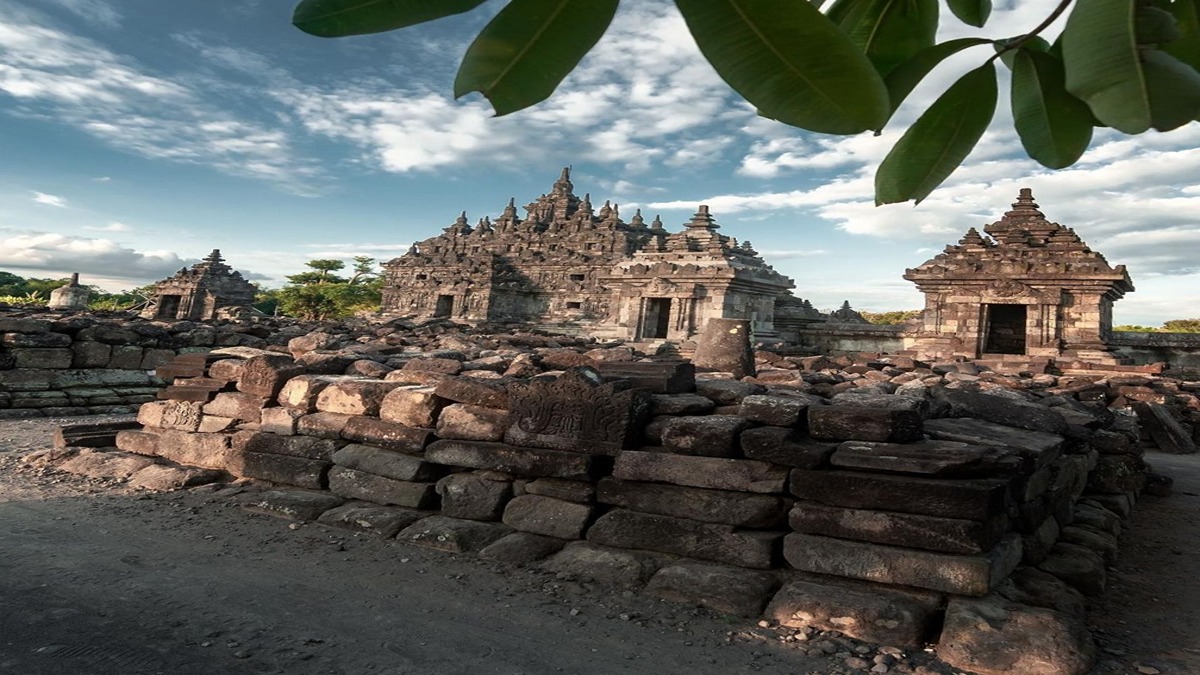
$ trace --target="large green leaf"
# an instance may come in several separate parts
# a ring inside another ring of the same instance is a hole
[[[882,79],[861,51],[826,17],[808,2],[790,2],[783,0],[675,0],[705,58],[734,90],[758,108],[759,114],[806,130],[837,134],[852,134],[883,125],[888,113],[888,100]]]
[[[1160,48],[1195,69],[1200,70],[1200,0],[1176,0],[1170,5],[1170,10],[1175,19],[1180,35],[1178,39],[1172,42],[1160,45]]]
[[[1164,52],[1156,50],[1149,50],[1143,53],[1143,64],[1151,110],[1152,127],[1160,132],[1172,130],[1200,117],[1200,74],[1193,68]]]
[[[389,31],[468,11],[482,4],[485,0],[441,0],[434,2],[427,0],[302,0],[294,9],[293,24],[305,32],[322,37],[336,37]]]
[[[512,0],[481,32],[467,50],[454,83],[454,96],[459,97],[476,90],[489,99],[497,115],[504,115],[535,104],[547,98],[605,32],[618,6],[618,0]]]
[[[995,111],[998,94],[995,66],[990,62],[965,74],[940,96],[905,133],[880,164],[875,177],[876,204],[895,203],[913,199],[920,203],[958,167],[974,147],[990,123]]]
[[[885,83],[889,96],[891,112],[895,111],[911,92],[924,78],[931,71],[945,59],[967,48],[993,42],[983,38],[960,38],[935,45],[922,50],[905,62],[891,71],[885,78]]]
[[[1066,91],[1062,62],[1041,51],[1021,49],[1014,54],[1011,100],[1015,128],[1028,155],[1043,165],[1055,169],[1066,167],[1074,163],[1088,147],[1093,134],[1092,115],[1087,105]]]
[[[897,66],[913,57],[917,53],[933,45],[938,22],[938,0],[838,0],[829,10],[828,16],[868,57],[881,75],[886,76]]]
[[[954,15],[962,21],[972,26],[981,27],[985,24],[992,10],[992,0],[947,0],[948,5]]]
[[[1095,116],[1103,123],[1127,134],[1142,133],[1151,127],[1150,102],[1136,41],[1135,0],[1079,0],[1069,18],[1062,36],[1063,52],[1067,90],[1088,104]]]

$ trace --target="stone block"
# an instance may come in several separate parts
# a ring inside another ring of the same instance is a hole
[[[775,575],[765,572],[755,572],[741,568],[695,563],[681,563],[662,568],[650,580],[645,590],[648,595],[691,605],[703,605],[722,613],[749,618],[758,617],[780,584]]]
[[[1192,454],[1198,452],[1198,447],[1189,434],[1165,406],[1154,403],[1139,402],[1134,404],[1134,409],[1138,417],[1139,424],[1143,431],[1143,437],[1149,436],[1163,452],[1175,454]]]
[[[1086,616],[1086,601],[1083,595],[1069,585],[1052,575],[1030,566],[1020,566],[997,589],[997,593],[1014,602],[1035,607],[1050,609],[1081,619]]]
[[[634,447],[641,442],[643,425],[650,415],[651,395],[648,389],[624,389],[624,383],[616,382],[605,383],[597,371],[587,366],[571,368],[557,377],[516,382],[509,385],[509,398],[512,411],[511,423],[503,437],[508,444],[611,455],[624,448]]]
[[[954,441],[920,440],[905,444],[862,441],[848,441],[841,443],[830,458],[830,463],[835,467],[868,471],[922,475],[933,477],[981,477],[1019,473],[1023,466],[1023,460],[1012,451],[994,446],[973,445]]]
[[[751,460],[684,456],[665,453],[638,451],[623,451],[617,456],[612,474],[616,478],[635,481],[660,482],[686,486],[756,493],[783,493],[787,478],[787,469],[769,463]]]
[[[267,399],[240,392],[222,392],[215,395],[212,400],[205,404],[202,409],[204,414],[225,417],[248,422],[260,423],[262,418],[262,410],[271,402]]]
[[[331,466],[329,461],[303,458],[276,454],[247,451],[241,456],[240,470],[230,471],[237,475],[310,489],[324,489],[328,486],[327,475]]]
[[[696,393],[710,399],[718,406],[731,405],[740,405],[743,399],[748,396],[765,394],[768,390],[765,386],[755,383],[736,380],[709,379],[707,380],[698,380],[696,386]]]
[[[253,356],[245,360],[240,378],[236,386],[239,391],[263,398],[274,399],[280,394],[283,387],[289,380],[304,373],[303,367],[296,364],[290,356],[279,354]]]
[[[402,507],[380,506],[363,502],[350,502],[328,510],[320,514],[316,520],[320,524],[372,535],[382,538],[393,538],[403,529],[430,515],[430,513]]]
[[[158,456],[159,433],[134,430],[123,430],[116,433],[116,447],[121,451],[150,456]]]
[[[298,422],[304,413],[293,408],[281,407],[274,407],[261,410],[261,415],[259,429],[264,432],[279,435],[289,436],[298,434]]]
[[[143,357],[141,362],[137,368],[138,370],[151,371],[156,369],[160,366],[169,363],[176,355],[175,351],[171,349],[149,348],[143,350]]]
[[[385,421],[416,428],[436,428],[440,411],[451,402],[436,394],[436,388],[425,386],[399,386],[389,391],[380,404],[379,417]]]
[[[134,345],[113,345],[109,363],[107,367],[112,369],[135,370],[140,369],[144,356],[144,351],[142,347]]]
[[[332,461],[339,466],[373,474],[397,480],[423,482],[434,481],[443,476],[447,469],[443,466],[425,461],[421,458],[399,452],[361,444],[352,444],[341,448],[332,454]]]
[[[838,507],[803,501],[798,501],[789,512],[789,523],[792,529],[799,532],[853,540],[909,547],[941,552],[970,554],[991,550],[1008,531],[1008,518],[1002,513],[984,522],[906,513]]]
[[[259,493],[250,493],[242,503],[242,508],[249,511],[300,521],[316,521],[324,512],[342,505],[345,500],[327,492],[318,492],[303,490],[272,490]]]
[[[587,533],[588,541],[601,545],[624,548],[656,551],[743,567],[768,569],[772,567],[774,546],[784,533],[778,532],[739,530],[729,525],[705,523],[667,516],[641,513],[624,509],[615,509],[600,517]]]
[[[18,369],[66,369],[71,368],[74,354],[70,348],[9,348],[8,353],[13,357],[13,368]]]
[[[512,480],[500,478],[505,474],[490,472],[454,473],[437,481],[436,489],[441,498],[441,511],[443,515],[456,518],[485,521],[499,521],[506,505],[513,495]]]
[[[341,376],[305,374],[294,377],[288,380],[281,390],[277,398],[280,405],[299,410],[308,413],[316,412],[318,398],[321,392],[331,384],[344,378]]]
[[[744,455],[750,459],[799,468],[814,469],[825,465],[838,444],[834,442],[820,441],[798,435],[795,429],[768,426],[748,429],[740,434],[740,444]]]
[[[816,406],[807,408],[808,432],[815,439],[845,441],[849,440],[906,443],[919,440],[924,436],[921,414],[907,410],[895,410],[849,406]]]
[[[796,469],[791,472],[790,491],[798,498],[840,507],[886,510],[943,517],[985,521],[1007,512],[1010,501],[1010,481],[1001,479],[941,479],[832,470],[814,470]]]
[[[1095,646],[1085,624],[1080,619],[1059,612],[1012,603],[995,594],[980,598],[951,598],[946,610],[944,625],[938,643],[938,656],[953,668],[985,675],[1008,675],[1015,672],[1024,675],[1083,675],[1091,670],[1096,656]]]
[[[450,553],[475,553],[512,532],[510,528],[501,524],[457,519],[441,515],[436,515],[420,520],[404,529],[397,535],[397,540],[403,542]]]
[[[742,319],[709,318],[701,332],[692,362],[698,369],[732,373],[734,378],[739,378],[756,375],[754,356],[750,341],[751,326],[750,321]]]
[[[769,528],[780,526],[786,517],[787,500],[777,496],[622,480],[604,477],[598,484],[597,499],[600,503],[623,507],[639,512],[742,527]]]
[[[418,453],[434,438],[433,431],[428,429],[417,429],[369,417],[350,417],[342,431],[342,438],[401,452]]]
[[[440,438],[449,439],[484,441],[499,441],[504,439],[510,417],[507,411],[491,408],[457,403],[445,407],[438,416],[437,434]]]
[[[928,643],[941,602],[939,594],[851,580],[812,576],[790,579],[771,600],[764,614],[766,618],[790,628],[813,628],[824,631],[837,631],[859,640],[903,648],[919,648]]]
[[[197,430],[202,433],[213,433],[234,431],[238,425],[243,423],[236,419],[211,415],[203,415]]]
[[[594,512],[594,506],[537,495],[521,495],[508,502],[502,517],[503,522],[515,530],[568,540],[581,538]]]
[[[220,433],[195,433],[174,429],[168,429],[159,434],[158,455],[179,464],[228,471],[234,474],[241,465],[241,454],[232,448],[229,435]]]
[[[7,333],[43,333],[50,332],[51,328],[51,322],[46,320],[21,317],[0,317],[0,332]]]
[[[444,465],[501,471],[520,476],[533,477],[553,477],[571,480],[592,480],[603,464],[595,456],[573,452],[515,447],[507,444],[478,441],[444,440],[436,441],[429,445],[425,454],[426,460]]]
[[[997,585],[1021,562],[1021,539],[1015,535],[1009,535],[988,553],[973,555],[953,555],[793,532],[784,538],[784,557],[793,568],[802,571],[973,596],[983,596]]]
[[[513,564],[526,564],[542,560],[560,551],[567,542],[563,540],[525,532],[515,532],[501,538],[479,551],[479,557],[484,559]]]
[[[744,418],[734,415],[707,415],[705,416],[690,416],[673,418],[664,425],[661,435],[662,444],[670,452],[683,455],[732,458],[740,456],[738,440],[738,435],[750,425]]]
[[[75,474],[98,478],[126,479],[144,468],[153,464],[155,460],[149,457],[121,452],[105,452],[86,448],[56,465],[55,469]]]
[[[434,388],[434,392],[437,397],[450,401],[465,404],[507,410],[509,405],[509,398],[506,381],[491,381],[460,377],[450,377],[438,382]]]
[[[70,347],[72,342],[71,338],[68,334],[51,332],[35,333],[0,332],[0,348],[39,348]]]
[[[795,427],[807,421],[807,411],[811,404],[808,399],[788,396],[752,395],[742,399],[739,415],[750,421],[778,427]]]
[[[305,369],[306,373],[327,375],[354,374],[345,372],[360,358],[354,354],[332,353],[324,353],[310,352],[296,357],[296,363]]]
[[[151,464],[130,476],[128,484],[132,487],[161,492],[208,484],[219,481],[225,474],[220,471],[187,467],[180,467]]]
[[[316,404],[319,411],[361,416],[378,416],[381,404],[385,396],[392,390],[399,387],[398,383],[366,378],[349,377],[329,384],[318,395]]]
[[[631,551],[599,546],[589,542],[578,541],[567,544],[561,551],[548,559],[542,564],[542,568],[561,576],[588,579],[611,586],[622,587],[634,587],[645,583],[663,566],[674,561],[674,556],[646,551]]]
[[[362,500],[380,504],[401,506],[419,509],[433,508],[438,503],[434,483],[415,482],[398,480],[335,465],[328,471],[328,486],[330,491],[345,498]]]
[[[601,360],[596,368],[605,379],[622,379],[627,381],[631,387],[647,389],[655,394],[674,394],[695,391],[695,366],[687,362],[638,362]]]
[[[305,436],[281,436],[264,432],[248,432],[240,439],[244,450],[255,452],[284,455],[295,457],[329,462],[337,451],[345,445],[343,441]]]
[[[351,416],[337,413],[330,413],[319,412],[304,415],[297,420],[297,430],[299,434],[316,437],[334,439],[341,438],[343,431],[352,418]]]
[[[683,393],[679,394],[653,394],[651,402],[652,414],[657,415],[701,415],[711,412],[716,405],[712,400],[698,394]]]
[[[539,478],[525,484],[525,492],[529,494],[540,495],[573,502],[588,503],[594,501],[596,493],[596,486],[590,482],[567,480],[556,478]]]
[[[1107,573],[1103,557],[1091,549],[1075,544],[1060,542],[1054,546],[1049,557],[1038,565],[1038,569],[1054,576],[1075,588],[1086,596],[1097,596],[1102,594],[1107,584]]]
[[[70,345],[73,355],[71,367],[80,369],[101,368],[107,367],[111,358],[111,346],[103,343],[91,341],[77,341]]]
[[[951,407],[950,417],[965,417],[978,419],[1009,427],[1058,435],[1064,435],[1067,430],[1067,423],[1063,417],[1050,408],[1038,404],[1015,400],[992,394],[967,391],[960,389],[938,389],[937,393],[939,397],[949,403]]]
[[[1138,492],[1145,486],[1147,466],[1140,455],[1106,455],[1098,458],[1097,466],[1087,476],[1086,488],[1091,491],[1110,494],[1122,494],[1132,492]]]
[[[1056,434],[1026,430],[1020,430],[1000,424],[977,419],[963,418],[949,418],[943,419],[927,420],[924,426],[927,433],[932,439],[963,442],[975,445],[987,445],[1016,449],[1026,461],[1028,472],[1045,466],[1061,456],[1064,445],[1063,437]]]

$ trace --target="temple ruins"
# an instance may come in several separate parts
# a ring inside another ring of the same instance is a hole
[[[157,282],[152,296],[140,314],[144,319],[211,320],[232,312],[244,311],[253,303],[256,291],[255,287],[225,263],[218,249],[214,249],[207,257],[190,268],[182,268],[172,277]]]

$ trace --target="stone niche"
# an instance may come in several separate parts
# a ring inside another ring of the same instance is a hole
[[[152,296],[140,314],[143,318],[165,320],[210,320],[248,311],[254,300],[256,288],[236,271],[225,264],[219,250],[215,249],[205,259],[190,268],[182,268],[172,277],[157,282]]]
[[[910,347],[922,358],[1059,358],[1110,364],[1118,363],[1106,342],[1111,333],[1113,303],[1134,289],[1124,265],[1111,266],[1102,255],[1090,249],[1071,229],[1047,220],[1034,200],[1031,190],[1024,187],[1010,210],[997,221],[984,227],[985,237],[972,227],[956,245],[947,246],[944,252],[905,273],[904,278],[915,283],[926,299],[921,328]]]
[[[589,194],[578,198],[567,168],[548,192],[524,207],[528,214],[520,219],[513,199],[495,221],[485,217],[472,227],[464,213],[440,235],[414,244],[404,256],[386,262],[382,304],[383,315],[421,319],[445,318],[464,323],[515,322],[538,328],[636,340],[685,340],[697,335],[710,317],[753,320],[756,339],[771,339],[775,336],[774,311],[776,300],[789,297],[793,282],[768,266],[748,244],[717,233],[719,227],[703,205],[681,233],[669,233],[657,217],[648,224],[638,210],[627,223],[620,216],[618,206],[609,202],[594,210]]]

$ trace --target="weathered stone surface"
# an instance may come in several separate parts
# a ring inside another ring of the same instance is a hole
[[[397,540],[428,548],[451,553],[468,553],[477,552],[513,531],[500,523],[487,523],[469,520],[461,520],[437,514],[421,520],[405,528],[397,536]]]
[[[154,464],[154,460],[145,456],[120,452],[112,452],[96,451],[89,449],[82,449],[75,455],[57,465],[58,469],[66,472],[83,475],[95,478],[105,478],[126,479],[146,467]]]
[[[177,463],[191,466],[228,471],[236,473],[241,464],[240,453],[232,448],[229,434],[208,434],[194,433],[178,430],[165,430],[159,435],[158,450],[159,456]]]
[[[596,488],[594,484],[589,482],[565,480],[556,478],[539,478],[526,484],[525,493],[551,497],[568,501],[583,503],[589,503],[594,500],[596,493]]]
[[[282,388],[277,398],[280,405],[310,413],[315,412],[319,395],[328,386],[342,379],[342,376],[304,374],[294,377],[288,380]]]
[[[955,668],[986,675],[1008,675],[1014,673],[1025,675],[1083,675],[1090,670],[1095,660],[1095,645],[1082,621],[1062,613],[1013,603],[994,594],[983,598],[951,598],[947,607],[944,625],[938,645],[938,654],[941,659]]]
[[[600,503],[624,507],[638,512],[670,516],[698,521],[732,525],[742,527],[771,528],[782,524],[787,508],[787,500],[776,496],[650,483],[605,478],[598,483],[597,498]]]
[[[633,388],[645,388],[656,394],[674,394],[690,392],[695,389],[695,367],[692,363],[679,361],[675,362],[639,362],[600,360],[596,369],[607,379],[625,379]]]
[[[210,433],[234,431],[238,425],[242,424],[244,421],[233,418],[204,414],[196,431],[203,433]]]
[[[402,452],[419,453],[435,438],[431,429],[419,429],[384,421],[376,418],[355,416],[349,419],[341,431],[341,436],[345,439],[378,446],[387,449]]]
[[[201,469],[190,467],[181,467],[152,464],[134,473],[129,479],[129,486],[155,491],[168,491],[212,483],[220,480],[225,474],[219,471],[208,469]]]
[[[425,386],[403,386],[392,389],[384,398],[379,409],[379,417],[386,421],[417,428],[436,428],[440,411],[451,401],[436,394],[436,388]]]
[[[850,440],[904,443],[920,440],[923,435],[922,416],[911,410],[894,410],[848,406],[814,406],[807,409],[809,435],[816,439],[845,441]]]
[[[924,427],[926,432],[932,439],[963,442],[975,445],[987,445],[1014,448],[1026,459],[1031,471],[1046,465],[1058,458],[1062,453],[1064,439],[1060,435],[1027,430],[1018,430],[1011,427],[983,420],[966,418],[926,420]]]
[[[1135,455],[1105,455],[1099,457],[1096,466],[1087,476],[1087,489],[1096,492],[1118,494],[1138,492],[1145,486],[1147,466],[1142,457]]]
[[[1085,617],[1086,607],[1084,596],[1072,587],[1054,576],[1031,566],[1020,566],[995,591],[1014,603],[1050,609],[1081,619]]]
[[[789,514],[789,525],[797,532],[950,553],[980,553],[991,549],[1008,531],[1008,518],[1002,514],[985,522],[885,511],[846,508],[801,501],[793,506]]]
[[[634,447],[641,441],[641,429],[650,414],[651,395],[648,389],[624,389],[622,383],[605,383],[597,371],[589,367],[570,368],[555,379],[539,379],[508,385],[512,410],[511,423],[503,437],[508,444],[612,455],[624,448]]]
[[[1091,549],[1074,544],[1060,542],[1054,546],[1049,557],[1038,566],[1040,570],[1049,573],[1072,586],[1085,595],[1094,596],[1102,594],[1107,584],[1107,575],[1103,557]]]
[[[988,553],[979,555],[954,555],[798,533],[791,533],[784,538],[784,557],[793,568],[803,571],[898,585],[903,585],[965,595],[982,596],[996,586],[1021,562],[1021,542],[1019,537],[1010,534]]]
[[[1000,479],[937,479],[907,476],[876,474],[847,471],[794,469],[791,474],[790,492],[797,497],[830,505],[853,508],[886,510],[942,517],[986,521],[995,516],[1006,513],[1009,502],[1009,481]]]
[[[744,430],[740,436],[740,442],[743,453],[747,458],[794,467],[810,469],[817,468],[827,463],[829,457],[837,447],[837,442],[818,441],[798,434],[792,429],[768,426]]]
[[[632,551],[606,547],[582,541],[567,544],[560,552],[546,560],[542,565],[543,569],[564,576],[588,579],[618,587],[638,586],[648,581],[657,570],[673,561],[673,556],[645,551]]]
[[[198,402],[178,401],[156,401],[142,405],[138,413],[137,421],[145,427],[167,429],[175,429],[185,431],[196,431],[199,426],[202,408],[202,404]]]
[[[284,455],[301,458],[329,462],[337,450],[346,444],[338,440],[301,436],[279,436],[274,434],[259,432],[252,432],[244,438],[243,446],[245,450],[255,452]]]
[[[298,421],[304,413],[296,409],[284,407],[264,408],[261,412],[259,429],[264,432],[279,435],[294,435],[298,433]]]
[[[336,413],[318,412],[304,415],[297,420],[297,430],[299,434],[331,439],[341,438],[343,430],[351,420],[352,416]]]
[[[215,395],[212,400],[203,406],[204,415],[211,415],[258,423],[261,422],[262,410],[269,404],[269,400],[241,392],[222,392]]]
[[[479,551],[479,557],[484,559],[507,563],[526,564],[542,560],[561,550],[568,541],[525,532],[515,532],[501,538]]]
[[[647,594],[676,602],[704,605],[722,613],[751,618],[760,614],[780,583],[772,573],[754,572],[741,568],[695,563],[682,563],[662,568],[651,578],[645,590]]]
[[[159,433],[131,430],[118,431],[115,446],[123,451],[148,456],[158,456]]]
[[[436,489],[441,498],[441,511],[443,515],[464,519],[486,521],[499,521],[506,505],[513,495],[512,481],[504,479],[492,472],[454,473],[437,481]]]
[[[878,584],[825,577],[806,577],[789,580],[771,600],[765,612],[766,617],[788,627],[837,631],[861,640],[904,648],[920,647],[929,641],[935,615],[941,604],[939,594],[897,588]]]
[[[735,379],[755,375],[755,362],[750,342],[751,324],[749,320],[739,319],[710,318],[702,330],[692,362],[698,369],[732,373]]]
[[[701,415],[710,412],[716,405],[712,399],[697,394],[687,393],[679,394],[653,394],[651,406],[654,415]]]
[[[145,353],[141,347],[133,345],[113,345],[112,351],[108,368],[132,370],[140,368]]]
[[[346,498],[362,500],[380,504],[402,506],[419,509],[428,509],[436,505],[437,497],[434,484],[397,480],[340,466],[333,466],[328,473],[328,484],[330,492]]]
[[[448,401],[466,404],[507,410],[509,405],[509,399],[506,381],[479,380],[474,378],[454,377],[444,379],[436,384],[434,391],[435,395]]]
[[[661,438],[662,444],[669,452],[685,455],[732,458],[740,456],[738,441],[738,436],[749,424],[747,420],[736,415],[680,416],[669,420],[662,429]]]
[[[1109,533],[1093,529],[1089,527],[1073,525],[1062,528],[1061,533],[1061,542],[1079,545],[1089,549],[1099,554],[1104,558],[1105,564],[1110,566],[1116,563],[1119,552],[1119,545],[1116,537]]]
[[[992,394],[966,391],[959,389],[939,389],[936,394],[951,405],[951,417],[970,417],[1010,427],[1059,435],[1066,434],[1067,424],[1063,417],[1048,407],[1032,403],[1014,400]]]
[[[841,443],[830,458],[830,463],[837,467],[873,471],[922,475],[933,477],[973,477],[1017,473],[1023,462],[1011,452],[992,446],[973,445],[952,441],[920,440],[904,444],[861,441],[848,441]]]
[[[787,479],[787,469],[764,462],[749,460],[685,456],[643,451],[624,451],[617,456],[612,473],[613,477],[626,480],[670,483],[678,485],[758,493],[782,493]]]
[[[230,382],[234,382],[240,379],[245,360],[237,358],[228,358],[212,362],[208,367],[207,376],[212,379]]]
[[[111,346],[103,343],[91,341],[76,341],[70,345],[73,355],[71,367],[80,369],[89,368],[102,368],[107,366],[111,359]]]
[[[439,373],[449,375],[456,375],[462,371],[463,365],[461,360],[451,358],[422,357],[409,360],[403,365],[403,370],[410,371],[423,371]]]
[[[743,399],[748,396],[766,394],[767,388],[757,383],[732,380],[710,379],[712,380],[698,380],[696,384],[696,393],[713,401],[718,405],[740,405]]]
[[[434,481],[443,476],[447,470],[443,466],[426,462],[422,458],[394,451],[361,444],[350,444],[333,453],[332,460],[336,465],[397,480],[423,482]]]
[[[361,416],[359,415],[377,416],[384,397],[392,390],[399,386],[397,383],[367,378],[348,377],[328,384],[318,395],[316,405],[319,411]]]
[[[245,361],[237,386],[237,390],[259,397],[272,399],[279,395],[285,383],[292,378],[303,374],[303,367],[295,364],[290,356],[272,354],[255,356]]]
[[[393,538],[403,529],[423,518],[428,517],[430,513],[402,507],[380,506],[365,502],[350,502],[324,512],[316,519],[320,524],[373,535],[383,538]]]
[[[342,504],[345,500],[327,492],[318,492],[303,490],[273,490],[255,494],[250,494],[241,505],[246,510],[301,521],[313,521],[325,512]]]
[[[807,423],[807,410],[812,403],[808,399],[788,396],[752,395],[744,398],[740,405],[739,416],[752,422],[781,427],[795,427],[803,422]]]
[[[1149,436],[1162,451],[1175,454],[1192,454],[1198,451],[1197,445],[1166,407],[1158,404],[1138,402],[1133,406],[1144,434]]]
[[[482,441],[499,441],[505,438],[506,429],[509,425],[510,416],[507,411],[479,406],[455,403],[444,408],[438,417],[437,432],[439,438]]]
[[[74,354],[70,348],[11,348],[6,351],[13,358],[14,368],[19,369],[64,369],[71,368]]]
[[[581,538],[594,511],[594,506],[537,495],[521,495],[509,501],[504,511],[502,521],[515,530],[568,540]]]
[[[587,533],[588,542],[615,547],[656,551],[738,566],[762,569],[771,569],[773,548],[783,532],[739,531],[732,526],[699,522],[655,514],[645,514],[623,509],[616,509],[600,517]]]
[[[427,460],[445,465],[502,471],[522,476],[541,477],[554,477],[575,480],[590,480],[600,465],[594,456],[572,452],[524,448],[504,444],[478,441],[440,440],[429,445],[425,454]]]
[[[357,355],[340,353],[327,353],[309,352],[296,357],[296,364],[304,368],[305,372],[312,374],[339,375],[344,374],[358,359]]]
[[[327,485],[327,476],[331,463],[325,460],[317,460],[276,454],[255,452],[245,452],[240,458],[240,470],[231,470],[234,474],[309,489],[325,489]]]

